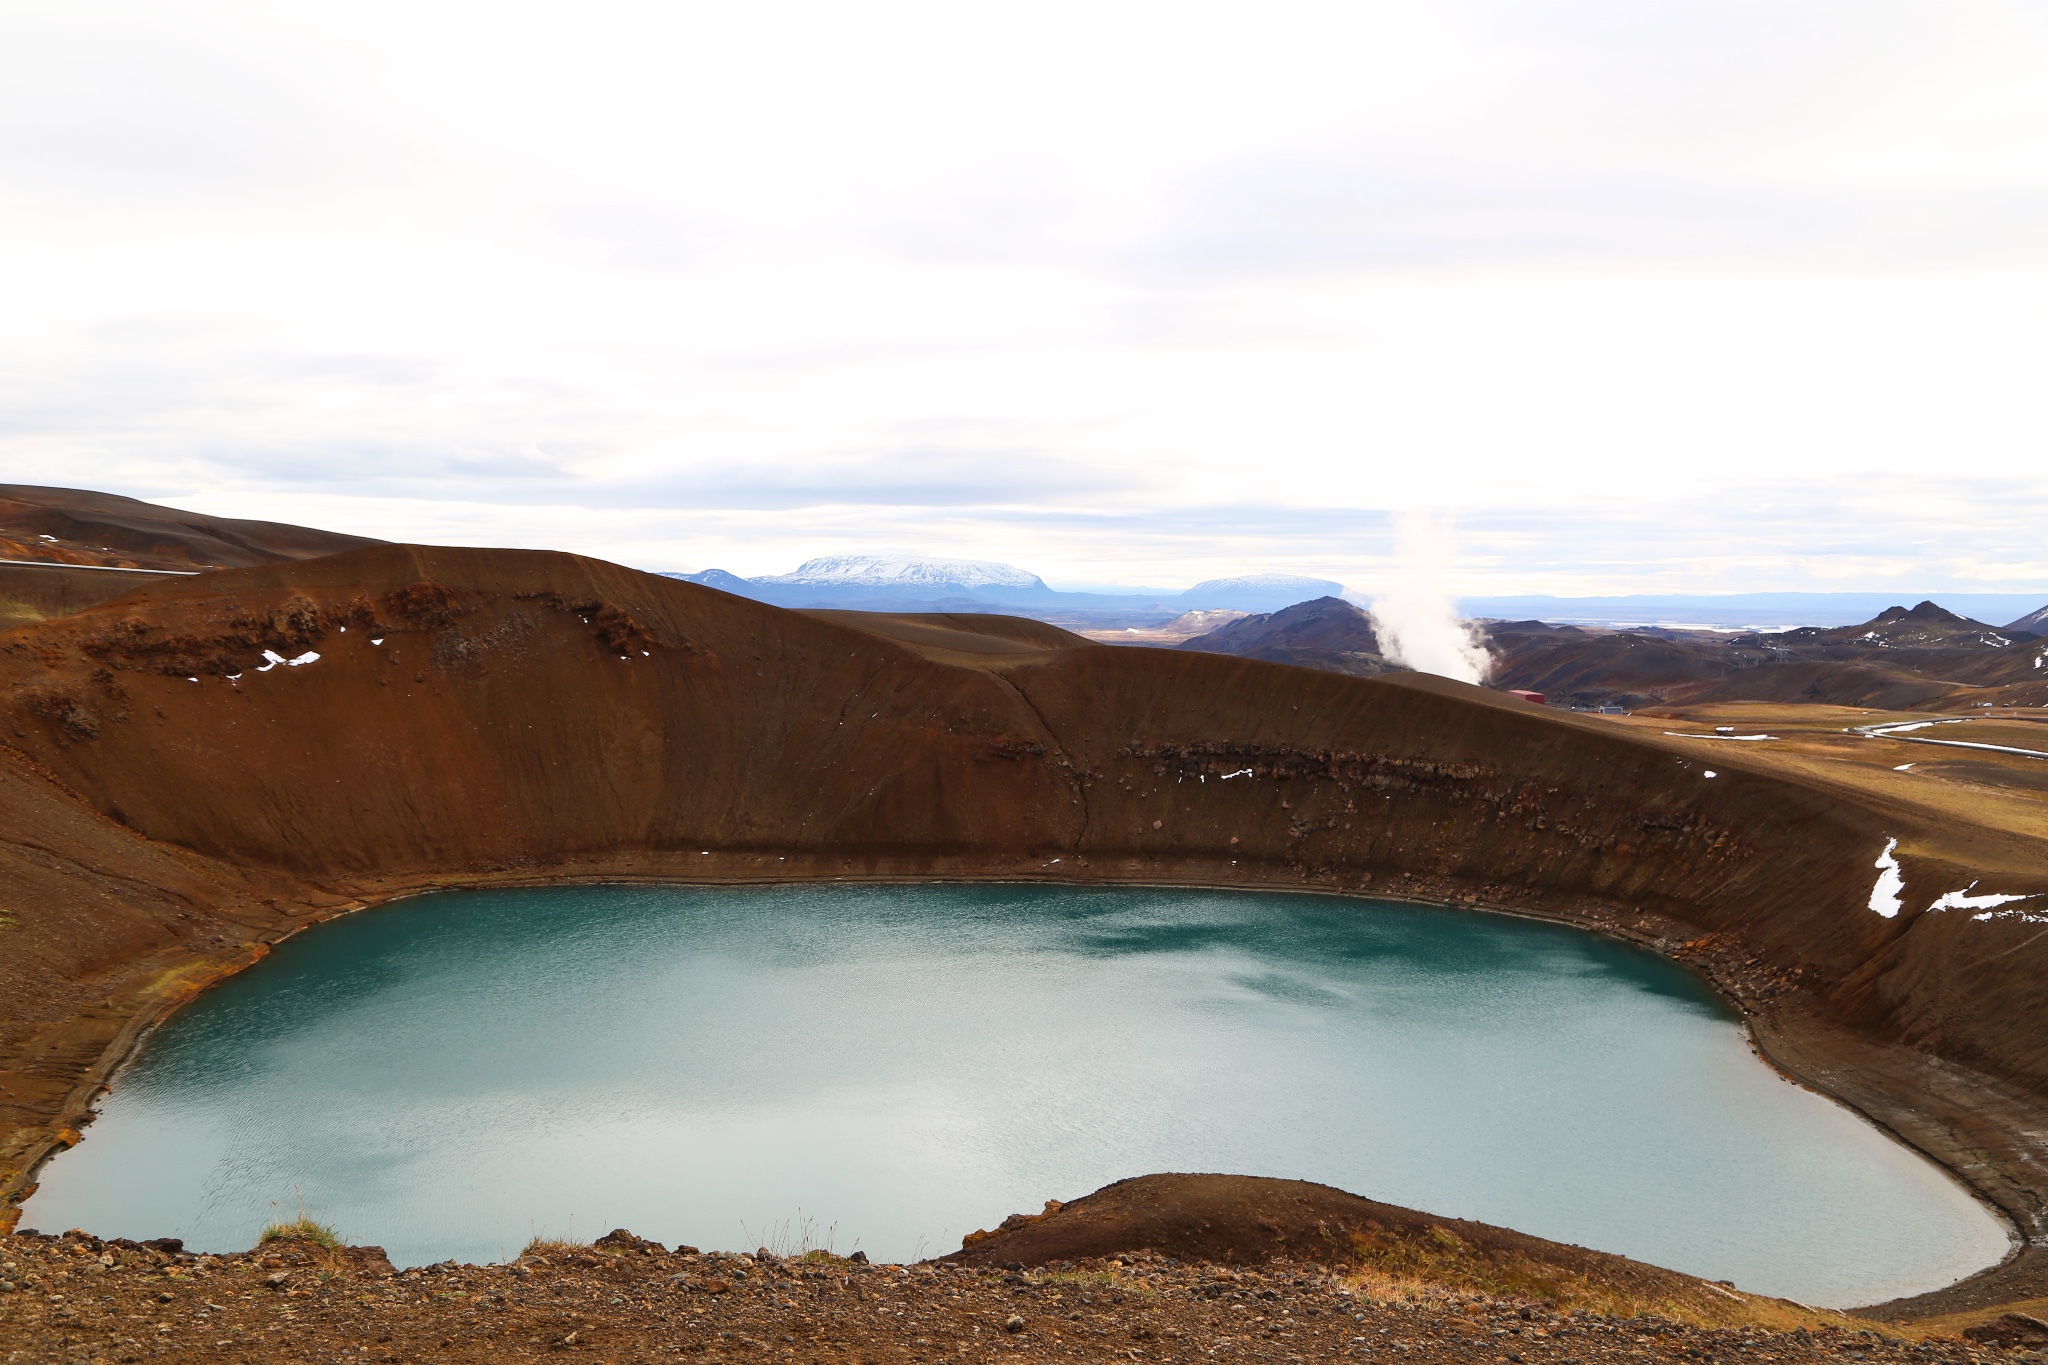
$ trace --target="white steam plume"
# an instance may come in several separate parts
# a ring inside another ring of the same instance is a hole
[[[1472,623],[1459,619],[1449,587],[1454,546],[1449,524],[1425,512],[1407,512],[1397,520],[1396,565],[1391,583],[1372,598],[1369,610],[1381,651],[1389,660],[1412,669],[1475,684],[1483,682],[1494,666]]]

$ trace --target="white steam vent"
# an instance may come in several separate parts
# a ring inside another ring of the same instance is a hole
[[[1474,624],[1460,619],[1451,594],[1451,569],[1455,548],[1449,524],[1426,512],[1406,512],[1397,521],[1396,565],[1390,585],[1371,599],[1369,610],[1382,653],[1390,660],[1412,669],[1475,684],[1485,681],[1494,662],[1482,644]]]

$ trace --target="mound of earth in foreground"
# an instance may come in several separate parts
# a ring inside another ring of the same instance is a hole
[[[1513,1365],[1659,1361],[1959,1361],[1982,1357],[1965,1341],[1903,1332],[1477,1223],[1438,1219],[1311,1184],[1239,1177],[1163,1175],[1120,1182],[933,1262],[895,1267],[803,1248],[720,1254],[660,1245],[620,1228],[588,1244],[534,1241],[511,1265],[439,1264],[396,1274],[379,1249],[338,1246],[317,1224],[284,1225],[247,1255],[193,1256],[173,1242],[104,1241],[81,1233],[0,1237],[0,1253],[28,1291],[7,1320],[14,1340],[46,1359],[84,1358],[90,1342],[121,1361],[319,1360],[444,1361],[785,1358],[888,1362],[949,1359],[1322,1360],[1392,1357],[1426,1363],[1502,1359]],[[1983,1340],[2028,1346],[2039,1323],[2017,1315],[1974,1331]]]

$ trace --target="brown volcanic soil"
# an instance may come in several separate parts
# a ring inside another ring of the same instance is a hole
[[[1121,1183],[977,1245],[1009,1255],[1007,1268],[960,1256],[910,1267],[869,1265],[818,1251],[789,1257],[672,1250],[619,1229],[591,1245],[537,1244],[510,1266],[440,1264],[395,1274],[378,1248],[331,1248],[303,1237],[276,1238],[246,1255],[192,1257],[169,1243],[104,1242],[84,1234],[0,1238],[0,1345],[16,1347],[9,1360],[408,1362],[561,1358],[621,1361],[768,1357],[883,1362],[949,1359],[1322,1360],[1389,1357],[1423,1362],[1858,1361],[1961,1361],[2005,1358],[1968,1340],[1911,1337],[1480,1224],[1433,1219],[1309,1184],[1230,1177],[1159,1176]],[[2027,1319],[1984,1333],[2019,1346],[2048,1341],[2048,1328]],[[1218,1218],[1242,1226],[1264,1242],[1239,1246],[1208,1234]]]
[[[2048,894],[2048,840],[2022,819],[1980,823],[1914,793],[1746,752],[1693,739],[1532,708],[1498,694],[1416,675],[1366,680],[1210,654],[1102,647],[1033,621],[788,612],[700,587],[560,554],[386,547],[163,582],[64,618],[0,634],[0,725],[1,1091],[11,1117],[0,1187],[17,1193],[145,1021],[308,920],[420,888],[575,878],[690,880],[982,877],[1266,886],[1455,901],[1556,918],[1649,944],[1699,968],[1737,1003],[1770,1053],[1962,1171],[2030,1233],[2048,1234],[2043,1182],[2048,1036],[2038,988],[2048,949],[2034,925],[1925,910],[1947,890]],[[2048,1291],[2032,1251],[2006,1267],[1901,1313],[1976,1308]],[[1896,837],[1907,912],[1885,920],[1867,909],[1877,853]]]

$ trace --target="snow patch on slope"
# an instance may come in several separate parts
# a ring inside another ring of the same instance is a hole
[[[1880,873],[1869,897],[1869,909],[1882,917],[1891,918],[1897,916],[1903,907],[1902,897],[1903,883],[1902,871],[1894,855],[1898,840],[1891,837],[1874,865]]]
[[[1970,910],[1981,910],[2032,898],[2023,894],[2008,895],[1995,893],[1975,896],[1969,894],[1977,884],[1974,880],[1969,887],[1945,894],[1930,905],[1929,912],[1955,909]]]

